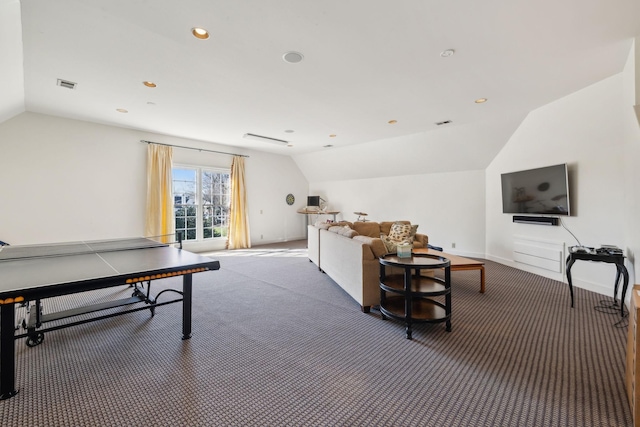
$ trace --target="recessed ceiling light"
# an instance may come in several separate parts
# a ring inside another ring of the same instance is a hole
[[[486,98],[478,98],[480,99],[476,99],[474,102],[478,104],[484,103],[488,101],[488,99]]]
[[[286,133],[293,133],[296,131],[289,129],[284,131]]]
[[[154,102],[149,101],[148,100],[147,105],[156,105],[156,103]]]
[[[128,110],[121,108],[119,108],[115,110],[118,112],[123,113],[128,113]]]
[[[397,120],[389,120],[388,123],[391,124],[396,124],[397,122]]]
[[[335,134],[330,134],[329,136],[330,138],[334,138],[338,136]]]
[[[154,88],[158,86],[154,83],[150,81],[143,81],[143,84],[147,87]]]
[[[191,31],[193,36],[199,39],[204,40],[208,39],[209,38],[209,34],[207,30],[203,28],[198,27],[194,27]]]
[[[286,52],[282,57],[285,62],[290,63],[297,63],[301,62],[304,58],[304,57],[301,53],[293,51],[289,51],[291,52]]]
[[[442,51],[440,54],[441,57],[450,57],[454,55],[455,51],[454,49],[449,49]]]
[[[334,146],[330,144],[327,145],[324,145],[323,148],[331,148]]]

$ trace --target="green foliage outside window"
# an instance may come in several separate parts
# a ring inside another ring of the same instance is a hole
[[[228,227],[230,192],[230,178],[229,173],[209,170],[191,169],[173,169],[173,188],[176,234],[182,233],[184,240],[198,240],[198,230],[201,229],[202,239],[223,238],[228,236]]]

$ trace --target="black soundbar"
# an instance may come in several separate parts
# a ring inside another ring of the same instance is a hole
[[[513,215],[513,223],[527,223],[531,224],[550,225],[554,225],[554,226],[559,224],[559,219],[556,217],[545,217],[529,216],[525,216]]]

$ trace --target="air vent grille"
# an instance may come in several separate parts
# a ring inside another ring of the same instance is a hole
[[[77,85],[77,83],[66,80],[61,79],[57,79],[57,85],[66,88],[71,89],[75,89]]]
[[[249,133],[243,134],[243,138],[248,139],[264,142],[274,143],[280,145],[287,145],[290,143],[287,141],[283,140],[255,134]]]

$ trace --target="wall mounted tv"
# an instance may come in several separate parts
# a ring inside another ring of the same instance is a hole
[[[568,172],[566,163],[552,166],[501,174],[503,213],[516,214],[561,215],[570,216],[570,206]]]

